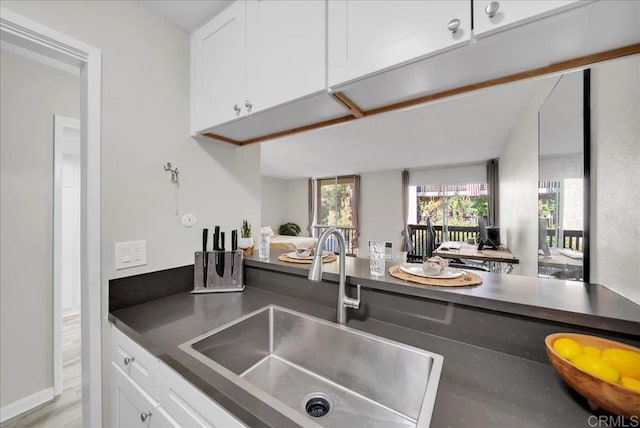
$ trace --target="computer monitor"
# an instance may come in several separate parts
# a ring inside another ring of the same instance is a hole
[[[479,241],[478,250],[482,250],[484,248],[491,248],[497,250],[500,244],[500,237],[499,228],[494,226],[488,226],[484,217],[480,216],[478,219],[478,233]]]
[[[481,242],[486,243],[488,239],[487,232],[487,226],[485,218],[479,215],[478,220],[478,242]]]

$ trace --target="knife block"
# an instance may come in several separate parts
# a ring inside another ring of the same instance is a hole
[[[193,294],[205,293],[230,292],[243,291],[245,287],[243,275],[243,250],[237,250],[235,251],[225,251],[195,252],[194,275],[194,287]],[[205,256],[207,261],[206,282],[205,281]]]

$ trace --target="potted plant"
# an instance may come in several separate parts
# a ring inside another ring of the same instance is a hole
[[[291,222],[287,222],[289,223],[282,224],[279,228],[278,232],[280,235],[293,236],[298,236],[301,231],[301,230],[300,226],[295,223]]]
[[[246,255],[252,255],[254,246],[252,235],[251,237],[251,226],[246,219],[243,219],[242,224],[240,231],[241,236],[238,240],[238,248],[242,249]]]

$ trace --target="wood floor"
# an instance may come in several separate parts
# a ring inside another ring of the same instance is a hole
[[[59,427],[72,428],[82,426],[81,402],[81,337],[80,314],[63,318],[63,393],[51,401],[32,410],[0,424],[0,428],[16,428],[20,427],[55,428]]]

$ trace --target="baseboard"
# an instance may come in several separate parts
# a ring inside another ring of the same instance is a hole
[[[1,408],[0,409],[0,423],[2,423],[51,400],[54,398],[54,391],[53,386],[45,389],[11,403]]]

